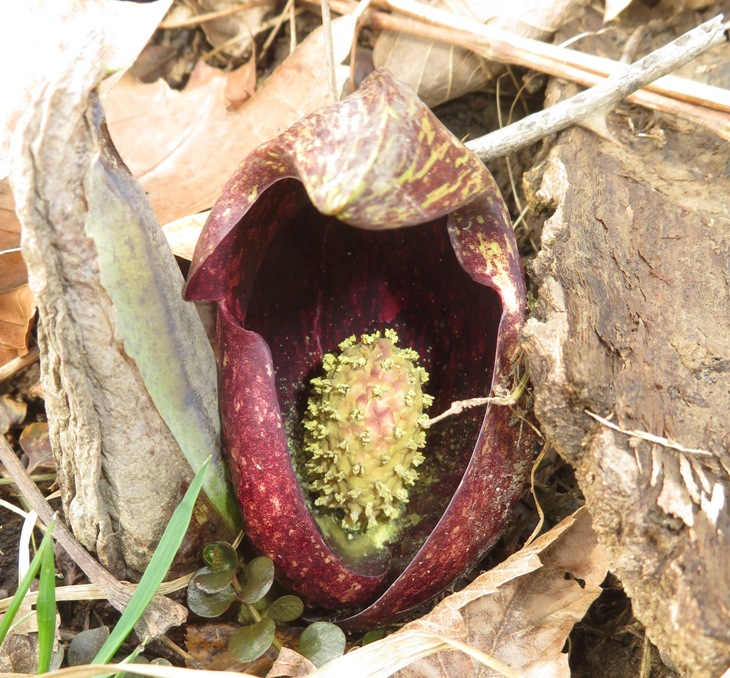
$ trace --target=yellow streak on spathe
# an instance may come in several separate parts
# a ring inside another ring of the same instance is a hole
[[[468,162],[470,157],[470,153],[465,153],[456,159],[454,164],[455,168],[459,168],[460,166],[465,164]]]
[[[421,179],[426,175],[431,168],[441,157],[436,151],[432,151],[429,157],[419,170],[415,172],[417,160],[414,160],[406,170],[405,172],[396,178],[396,183],[402,185],[409,181]]]
[[[418,136],[418,142],[421,143],[425,139],[428,144],[432,144],[434,140],[435,136],[435,130],[432,125],[431,122],[427,116],[423,116],[421,120],[422,124],[421,129]]]
[[[519,304],[514,286],[514,282],[504,262],[504,247],[511,251],[511,245],[507,242],[503,246],[496,242],[487,240],[483,233],[477,232],[479,243],[476,249],[483,260],[485,265],[485,271],[490,273],[501,294],[506,309],[511,313],[519,312]]]

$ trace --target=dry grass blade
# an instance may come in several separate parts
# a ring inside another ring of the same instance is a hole
[[[269,0],[254,0],[253,2],[249,2],[220,10],[208,12],[185,19],[181,20],[165,20],[159,26],[160,29],[169,29],[182,28],[194,26],[210,21],[228,16],[254,7],[265,6],[270,4]]]
[[[112,674],[149,676],[151,678],[257,678],[251,674],[229,671],[217,671],[190,669],[170,666],[147,664],[149,665],[139,664],[125,664],[85,665],[71,667],[45,673],[46,678],[95,678]]]
[[[311,675],[317,678],[339,678],[346,675],[362,678],[384,678],[416,661],[439,652],[461,651],[491,669],[508,678],[519,678],[520,674],[507,665],[457,640],[440,636],[426,631],[410,630],[396,634],[352,651],[322,667]]]
[[[446,31],[443,38],[449,41],[449,30],[468,34],[467,43],[459,43],[491,60],[532,68],[558,77],[579,78],[582,71],[586,80],[581,84],[592,84],[594,75],[607,77],[623,69],[623,63],[512,34],[505,30],[484,25],[474,20],[424,5],[414,0],[379,0],[382,6]],[[647,84],[647,89],[672,97],[718,110],[730,112],[730,91],[682,78],[668,75]]]
[[[56,588],[56,597],[59,602],[66,601],[74,601],[107,600],[107,594],[102,588],[95,584],[83,584],[79,585],[61,586]],[[168,595],[177,591],[186,589],[193,575],[192,573],[168,582],[163,582],[159,587],[157,592],[161,595]],[[26,596],[25,601],[29,604],[35,604],[37,597],[37,592],[31,591]],[[0,599],[0,613],[4,612],[10,604],[11,598]],[[137,588],[137,584],[129,584],[130,592]]]
[[[328,0],[321,0],[321,5],[323,24],[326,61],[331,103],[336,103],[339,98],[337,88],[337,80],[335,70],[335,63],[330,9]]]

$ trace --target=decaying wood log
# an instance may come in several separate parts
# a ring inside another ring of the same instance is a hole
[[[730,366],[730,301],[728,261],[730,250],[730,179],[726,144],[707,132],[649,115],[650,124],[636,131],[647,119],[645,112],[631,111],[609,118],[606,139],[580,128],[562,134],[546,159],[528,175],[526,186],[533,210],[549,214],[542,236],[542,249],[531,270],[539,287],[535,311],[525,330],[524,343],[535,388],[535,409],[545,434],[574,468],[601,543],[607,549],[611,569],[620,577],[651,640],[688,676],[717,676],[730,666],[730,584],[726,568],[730,557],[728,385]],[[626,430],[645,432],[667,439],[663,446],[607,427],[586,414],[588,409]]]

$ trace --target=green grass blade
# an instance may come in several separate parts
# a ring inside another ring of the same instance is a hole
[[[52,551],[52,540],[51,535],[55,520],[53,520],[49,523],[48,528],[34,557],[31,562],[28,570],[20,583],[16,592],[7,611],[0,622],[0,645],[4,641],[24,598],[40,568],[41,562],[47,549]]]
[[[165,530],[158,546],[129,603],[109,637],[97,654],[92,663],[97,664],[108,663],[137,623],[165,576],[181,543],[190,521],[195,503],[202,486],[205,474],[208,468],[209,460],[207,460],[195,476],[183,499],[174,512]]]
[[[38,632],[39,649],[38,658],[38,673],[44,673],[49,671],[54,646],[56,626],[55,565],[53,548],[47,548],[42,555],[40,566],[39,591],[36,606],[36,613]]]

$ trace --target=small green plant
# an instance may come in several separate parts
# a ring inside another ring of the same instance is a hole
[[[174,512],[162,536],[157,548],[130,601],[110,635],[93,660],[92,664],[105,664],[111,661],[113,657],[144,612],[164,578],[182,541],[190,521],[196,500],[201,489],[210,463],[209,457],[198,471],[180,503]]]
[[[219,617],[235,603],[240,604],[237,618],[241,625],[231,636],[228,643],[228,652],[240,662],[253,661],[265,653],[272,645],[279,650],[282,646],[275,636],[276,624],[285,624],[295,621],[304,611],[303,601],[295,595],[271,596],[271,590],[274,580],[274,565],[272,559],[264,556],[255,558],[247,563],[240,562],[233,545],[226,542],[217,542],[206,545],[202,553],[206,565],[194,574],[188,587],[188,605],[191,611],[204,618]],[[316,622],[305,629],[300,640],[299,651],[318,666],[342,654],[345,647],[345,635],[338,626],[325,622]]]
[[[3,642],[9,631],[26,595],[36,576],[40,571],[38,600],[36,606],[36,613],[38,621],[39,647],[38,668],[39,672],[45,672],[49,670],[55,632],[55,618],[56,614],[55,595],[55,570],[53,552],[53,544],[51,535],[55,523],[55,519],[49,523],[48,528],[34,557],[14,596],[8,609],[0,621],[0,645]]]

